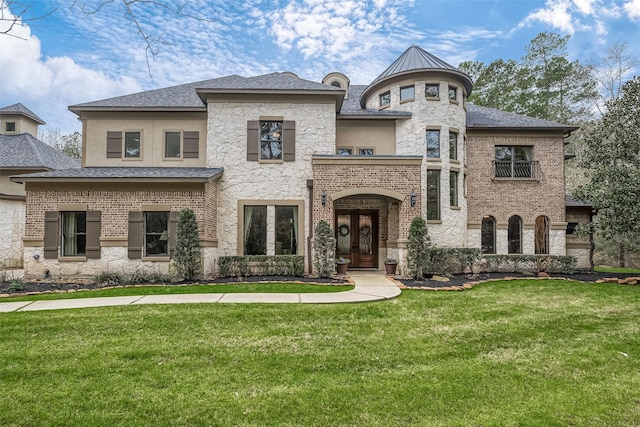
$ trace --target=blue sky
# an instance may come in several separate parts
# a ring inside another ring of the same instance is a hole
[[[456,66],[465,60],[521,59],[530,41],[540,32],[552,31],[573,36],[569,45],[569,59],[588,62],[617,42],[627,42],[635,55],[640,56],[640,0],[328,0],[250,0],[239,2],[221,2],[205,0],[160,0],[167,5],[184,5],[183,13],[208,18],[195,20],[142,4],[132,6],[140,23],[154,38],[165,32],[157,54],[150,61],[150,77],[145,54],[145,44],[130,21],[120,0],[108,3],[95,14],[84,15],[72,0],[34,0],[32,12],[37,15],[53,11],[47,18],[26,23],[14,31],[15,37],[0,35],[0,107],[21,102],[45,120],[48,126],[60,128],[64,134],[82,129],[75,115],[66,109],[70,105],[135,92],[233,74],[249,76],[278,71],[292,71],[304,78],[317,81],[334,70],[347,74],[353,84],[367,84],[413,43]],[[78,0],[90,10],[103,0]]]

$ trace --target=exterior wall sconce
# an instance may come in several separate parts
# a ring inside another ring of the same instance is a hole
[[[410,205],[411,207],[415,207],[417,200],[417,196],[415,190],[416,189],[413,189],[411,194],[410,195]]]
[[[321,203],[323,207],[326,206],[327,196],[326,192],[323,190],[320,195],[321,201]]]

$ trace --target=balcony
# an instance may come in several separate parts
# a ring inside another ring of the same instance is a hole
[[[540,181],[542,178],[542,172],[538,161],[493,161],[494,180],[519,180]]]

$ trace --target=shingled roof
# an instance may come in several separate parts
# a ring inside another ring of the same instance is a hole
[[[530,117],[511,112],[507,112],[488,107],[478,106],[468,102],[467,107],[467,128],[474,129],[483,129],[481,128],[494,129],[498,128],[525,129],[558,130],[563,130],[569,132],[579,128],[567,125],[556,122],[540,119]]]
[[[206,111],[205,93],[271,92],[323,92],[340,95],[344,92],[339,88],[303,79],[288,73],[271,73],[249,78],[233,75],[164,88],[152,90],[70,106],[69,110],[77,114],[82,111],[129,110],[145,110],[149,111],[168,110],[195,111]]]
[[[79,160],[73,159],[27,133],[16,135],[0,135],[0,168],[5,169],[45,169],[50,170],[74,168],[79,168],[80,164]]]
[[[21,103],[17,103],[12,105],[0,108],[0,115],[5,114],[13,114],[26,116],[36,122],[40,125],[47,124],[43,120]]]
[[[411,117],[413,113],[406,111],[396,111],[387,109],[379,110],[362,108],[359,99],[362,93],[366,89],[367,85],[350,85],[348,89],[349,97],[343,101],[342,107],[339,113],[339,118],[350,118],[354,119],[363,118],[388,119],[407,119]]]
[[[85,167],[83,168],[51,171],[28,174],[12,177],[11,180],[15,182],[27,182],[31,181],[58,182],[80,181],[103,182],[111,182],[115,180],[153,181],[160,182],[184,181],[191,182],[203,182],[220,177],[225,169],[221,168],[193,168],[171,167]]]

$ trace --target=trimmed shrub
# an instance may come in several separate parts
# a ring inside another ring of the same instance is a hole
[[[577,263],[576,257],[570,256],[541,255],[504,254],[502,255],[484,255],[484,259],[486,263],[486,270],[490,272],[512,272],[516,273],[529,272],[544,272],[570,274],[574,273]]]
[[[200,242],[198,231],[198,226],[195,214],[191,209],[185,208],[180,211],[177,225],[176,240],[173,256],[173,261],[178,275],[187,280],[193,280],[199,276],[201,272],[201,265]]]
[[[248,255],[246,256],[223,256],[218,258],[219,277],[244,277],[253,275],[266,276],[270,275],[285,276],[304,276],[304,257],[300,255],[277,255],[273,256],[261,255]]]
[[[333,231],[328,223],[321,219],[316,226],[313,245],[314,255],[313,254],[315,272],[320,277],[328,277],[333,274],[335,267],[335,248],[336,242]]]
[[[425,271],[429,269],[428,262],[429,262],[428,249],[430,245],[430,239],[428,235],[427,225],[423,218],[419,217],[415,217],[411,223],[408,235],[407,248],[407,267],[409,275],[410,275],[416,279],[421,279]]]
[[[473,267],[481,260],[481,253],[480,249],[470,248],[443,248],[432,246],[427,249],[427,261],[425,265],[425,271],[429,273],[440,274],[459,274],[467,271],[473,273]]]

